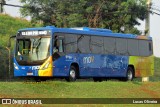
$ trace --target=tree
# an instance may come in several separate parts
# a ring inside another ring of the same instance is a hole
[[[21,0],[21,2],[25,5],[23,6],[27,8],[20,9],[23,16],[27,16],[28,15],[32,17],[32,22],[42,21],[44,25],[54,25],[58,27],[80,27],[85,26],[97,28],[107,28],[112,30],[115,32],[136,33],[134,34],[141,33],[133,26],[137,25],[141,25],[140,24],[137,20],[137,19],[144,20],[146,16],[147,8],[145,2],[145,0]]]
[[[0,0],[0,4],[1,2],[0,7],[0,13],[3,13],[3,5],[5,2],[5,0]]]

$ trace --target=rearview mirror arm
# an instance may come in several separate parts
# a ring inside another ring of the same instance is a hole
[[[15,34],[13,37],[12,35],[9,39],[8,46],[6,47],[10,48],[11,46],[11,40],[12,38],[16,38]]]

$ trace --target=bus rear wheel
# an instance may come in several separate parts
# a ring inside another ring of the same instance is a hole
[[[133,67],[128,67],[126,75],[126,81],[132,81],[134,77],[134,72],[132,68]]]
[[[71,65],[69,73],[69,77],[68,77],[65,79],[69,82],[72,82],[76,81],[77,77],[77,74],[76,69],[73,65],[72,67]]]

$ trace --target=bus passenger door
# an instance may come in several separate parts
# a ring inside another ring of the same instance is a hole
[[[67,76],[67,73],[64,71],[66,66],[65,58],[64,47],[64,42],[63,44],[64,40],[64,36],[61,34],[55,34],[55,36],[53,40],[53,45],[52,43],[53,47],[53,51],[52,49],[53,55],[52,53],[53,63],[54,68],[53,71],[53,76]]]

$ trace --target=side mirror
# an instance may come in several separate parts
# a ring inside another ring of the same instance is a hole
[[[11,47],[11,40],[12,38],[16,38],[16,36],[11,36],[9,39],[8,46],[6,47]]]

